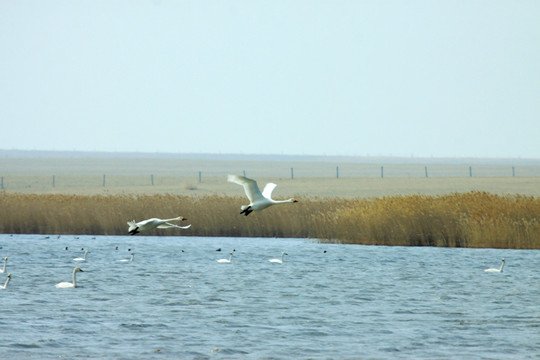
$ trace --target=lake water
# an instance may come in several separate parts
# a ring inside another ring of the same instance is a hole
[[[12,280],[6,290],[0,290],[0,358],[201,359],[434,359],[540,359],[540,253],[536,251],[363,246],[319,244],[314,241],[299,239],[222,238],[122,236],[51,236],[47,239],[42,235],[0,235],[0,257],[8,256],[7,272],[12,273]],[[56,289],[55,283],[72,280],[73,258],[83,255],[81,248],[90,249],[87,262],[78,264],[85,271],[77,274],[78,289]],[[483,268],[498,267],[503,256],[507,260],[503,273],[484,273]],[[282,250],[288,253],[283,264],[269,263],[268,258],[280,257]],[[231,264],[217,263],[234,249],[234,256]],[[116,260],[129,258],[129,247],[135,252],[135,262],[123,263]],[[0,283],[4,283],[7,274],[0,274]]]

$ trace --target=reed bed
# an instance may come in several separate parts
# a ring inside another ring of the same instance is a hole
[[[183,195],[164,194],[146,195],[85,195],[0,193],[0,233],[65,234],[121,235],[127,234],[127,221],[133,219],[139,221],[150,217],[167,218],[184,215],[193,226],[188,230],[169,229],[152,231],[147,235],[257,237],[281,237],[314,238],[327,242],[386,245],[464,247],[481,247],[531,249],[540,249],[540,199],[532,196],[511,195],[497,195],[484,192],[472,192],[433,196],[422,195],[392,196],[368,199],[346,199],[340,198],[302,199],[299,203],[276,206],[259,213],[255,212],[247,217],[240,215],[240,205],[246,203],[246,198],[214,195],[196,197]]]

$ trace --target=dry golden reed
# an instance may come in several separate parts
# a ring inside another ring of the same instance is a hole
[[[152,217],[165,218],[184,216],[193,227],[186,230],[169,229],[152,231],[147,235],[316,238],[321,241],[363,244],[416,246],[483,247],[530,249],[540,248],[540,199],[530,196],[504,196],[481,192],[435,196],[419,195],[397,196],[369,199],[301,199],[300,203],[275,206],[261,212],[255,212],[247,217],[240,215],[240,205],[246,202],[246,198],[213,195],[198,197],[168,194],[146,195],[85,195],[0,193],[0,233],[71,234],[120,235],[128,233],[126,221],[133,219],[137,221]]]

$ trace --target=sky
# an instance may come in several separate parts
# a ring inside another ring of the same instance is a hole
[[[24,0],[0,2],[0,149],[180,153],[333,155],[358,156],[540,158],[540,1],[457,0],[319,1],[197,1]]]

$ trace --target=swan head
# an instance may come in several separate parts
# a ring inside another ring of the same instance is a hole
[[[292,198],[291,197],[290,202],[295,203],[299,201],[294,198]]]
[[[180,220],[183,221],[187,220],[188,219],[182,216],[180,216]]]
[[[77,267],[77,268],[74,269],[74,272],[84,272],[82,269]]]
[[[12,276],[12,274],[10,273],[6,276],[9,278],[13,277]]]

